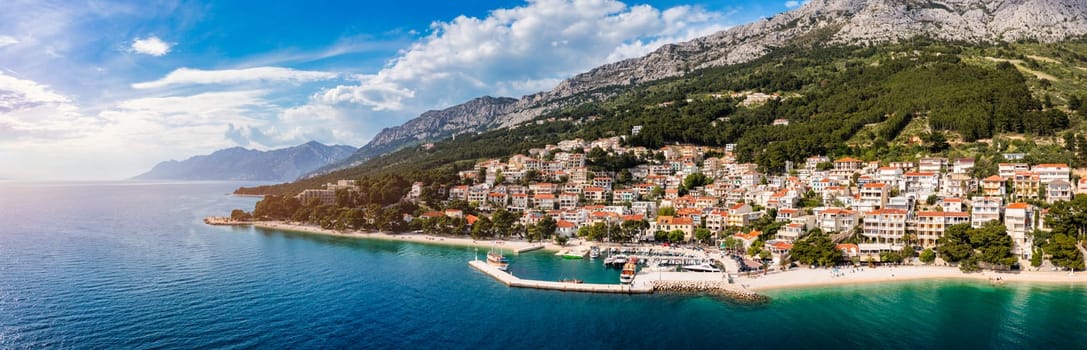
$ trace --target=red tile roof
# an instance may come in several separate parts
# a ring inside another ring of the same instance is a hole
[[[1022,202],[1016,202],[1018,203],[1014,203],[1007,205],[1006,209],[1025,209],[1029,208],[1030,205],[1026,203]]]
[[[734,237],[736,237],[743,240],[753,240],[760,236],[762,232],[760,231],[752,231],[748,233],[740,233],[734,234]]]

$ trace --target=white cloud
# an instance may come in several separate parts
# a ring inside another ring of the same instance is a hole
[[[696,7],[681,6],[660,10],[647,5],[629,7],[616,0],[533,0],[521,7],[495,10],[483,18],[460,16],[448,22],[436,22],[431,25],[432,32],[403,51],[378,73],[364,78],[356,85],[341,85],[314,95],[314,101],[333,104],[354,103],[376,110],[400,110],[408,112],[449,106],[485,94],[521,95],[551,88],[562,79],[609,62],[643,55],[667,43],[690,39],[724,28],[716,23],[721,14]]]
[[[313,141],[361,145],[384,126],[394,125],[426,109],[447,107],[484,94],[514,96],[549,89],[568,77],[604,63],[642,55],[664,44],[685,40],[721,29],[722,14],[686,6],[658,9],[647,5],[629,6],[616,0],[531,0],[520,7],[496,10],[480,18],[463,16],[436,23],[378,71],[360,75],[284,68],[292,63],[356,52],[385,50],[392,45],[355,37],[321,53],[272,53],[240,65],[254,68],[218,70],[179,68],[155,80],[132,84],[121,72],[132,67],[132,55],[118,55],[115,60],[94,65],[110,72],[94,82],[109,81],[79,90],[79,100],[88,101],[85,109],[47,85],[0,74],[0,164],[1,176],[41,178],[73,177],[88,178],[116,178],[134,175],[165,159],[179,159],[237,145],[266,149]],[[51,82],[95,71],[91,68],[75,69],[56,62],[70,62],[92,43],[107,41],[72,22],[84,12],[65,8],[35,7],[37,12],[22,12],[16,18],[0,10],[0,31],[20,40],[15,46],[4,47],[5,52],[20,51],[11,67],[22,76],[41,77]],[[170,54],[173,44],[151,36],[124,43],[121,50],[157,56]],[[326,88],[319,91],[304,90],[313,82],[322,82]],[[52,59],[45,52],[52,52],[65,59]],[[20,25],[13,30],[4,27],[13,22]]]
[[[785,7],[790,8],[790,9],[798,7],[808,3],[809,0],[797,1],[799,0],[789,0],[791,1],[787,1],[784,3]]]
[[[173,44],[165,42],[156,36],[153,35],[149,37],[141,39],[135,39],[130,46],[130,51],[133,52],[154,56],[162,56],[169,53]]]
[[[20,42],[16,38],[9,36],[4,35],[0,35],[0,47],[3,47],[11,45],[17,44]]]
[[[57,93],[48,86],[29,80],[18,79],[0,72],[0,112],[7,110],[12,110],[30,104],[53,103],[67,103],[71,101],[68,98]]]
[[[297,83],[333,79],[339,76],[335,73],[316,71],[305,71],[279,67],[254,67],[254,68],[220,70],[205,70],[185,68],[180,68],[175,70],[158,80],[147,82],[132,84],[133,88],[140,89],[159,88],[174,85],[209,84],[231,84],[247,82],[260,82],[285,81]]]

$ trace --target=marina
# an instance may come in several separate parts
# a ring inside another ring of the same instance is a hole
[[[676,271],[672,268],[663,268],[652,265],[646,268],[638,268],[638,257],[633,257],[627,261],[617,283],[586,283],[576,278],[563,278],[555,281],[521,278],[508,271],[503,271],[481,260],[472,260],[467,263],[475,269],[512,288],[523,288],[569,292],[625,294],[676,293],[722,296],[740,302],[765,302],[766,298],[735,283],[731,283],[731,279],[727,273],[712,270],[704,272]],[[569,261],[564,258],[559,261]]]
[[[509,273],[502,271],[495,267],[478,260],[472,260],[467,264],[508,286],[512,287],[577,292],[600,293],[637,294],[644,294],[653,293],[653,286],[648,281],[644,282],[636,282],[630,285],[610,284],[580,283],[571,283],[521,279]]]

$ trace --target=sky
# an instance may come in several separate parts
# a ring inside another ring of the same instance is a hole
[[[721,0],[534,0],[268,1],[258,6],[242,1],[89,1],[0,0],[0,179],[41,180],[104,180],[129,178],[147,170],[160,161],[185,158],[235,146],[265,150],[311,142],[362,146],[383,128],[399,125],[427,110],[445,108],[483,95],[516,97],[553,88],[562,80],[600,65],[645,54],[667,43],[684,41],[772,15],[802,5],[798,1]]]

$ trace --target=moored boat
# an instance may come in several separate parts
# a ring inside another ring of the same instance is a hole
[[[509,261],[505,256],[498,252],[491,250],[487,255],[487,264],[496,267],[500,270],[504,271],[508,271]]]
[[[590,250],[589,256],[591,259],[595,259],[599,258],[601,253],[599,247],[593,246]]]
[[[708,263],[703,263],[695,265],[686,265],[681,267],[686,271],[701,272],[721,272],[720,269]]]
[[[637,258],[631,258],[624,264],[622,272],[620,274],[620,284],[631,284],[633,281],[637,271]]]

